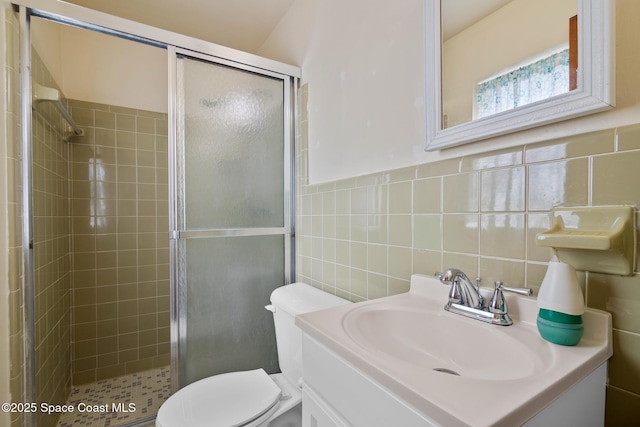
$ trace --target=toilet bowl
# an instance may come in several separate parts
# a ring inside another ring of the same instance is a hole
[[[300,385],[302,372],[301,349],[301,332],[294,324],[295,315],[350,303],[345,300],[302,283],[295,283],[275,289],[271,295],[271,304],[265,308],[273,312],[279,362],[282,373],[268,375],[263,369],[225,373],[202,379],[186,386],[171,396],[159,409],[156,420],[156,427],[299,427],[301,423],[301,394]]]

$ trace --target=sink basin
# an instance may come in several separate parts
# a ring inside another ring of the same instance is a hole
[[[604,400],[605,363],[612,354],[611,317],[609,313],[587,309],[583,316],[585,333],[577,346],[569,347],[551,344],[540,337],[536,325],[538,311],[536,299],[517,295],[505,295],[513,325],[507,326],[493,325],[445,311],[449,288],[433,277],[413,274],[409,292],[387,297],[299,315],[295,319],[306,338],[325,347],[381,386],[418,411],[447,426],[505,426],[522,425],[574,386],[597,371],[602,377],[602,386],[598,390]],[[315,381],[324,381],[330,374],[325,372]]]
[[[386,304],[364,306],[351,311],[343,318],[343,327],[348,336],[358,345],[373,354],[383,354],[394,359],[399,363],[405,363],[421,369],[429,368],[438,372],[476,379],[496,381],[525,378],[542,373],[549,365],[543,362],[551,358],[550,344],[541,340],[535,331],[529,328],[516,335],[509,333],[509,327],[501,327],[467,319],[454,317],[443,311],[440,305],[418,308]]]

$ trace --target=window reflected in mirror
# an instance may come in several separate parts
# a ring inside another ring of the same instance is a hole
[[[568,92],[577,88],[577,0],[442,0],[441,8],[442,40],[442,129],[447,128],[497,114]]]

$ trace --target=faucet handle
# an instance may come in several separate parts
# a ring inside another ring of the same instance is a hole
[[[506,314],[508,309],[507,310],[507,305],[502,292],[504,288],[501,281],[495,281],[495,287],[494,292],[490,300],[487,308],[489,312],[496,314]]]
[[[462,296],[460,286],[460,279],[457,277],[450,281],[446,279],[444,281],[443,278],[447,273],[435,272],[433,277],[440,279],[443,284],[451,286],[449,293],[449,303],[458,304],[462,302]]]
[[[531,288],[522,287],[524,288],[516,288],[504,286],[501,282],[495,282],[497,287],[497,283],[500,283],[501,289],[508,292],[515,293],[521,295],[528,296],[532,296],[533,292]]]
[[[449,303],[457,304],[461,303],[463,298],[461,289],[460,288],[460,284],[459,279],[455,279],[451,284],[451,287],[449,293]]]
[[[507,314],[507,306],[506,302],[504,298],[503,291],[505,291],[527,296],[532,296],[532,289],[528,288],[516,288],[508,287],[504,286],[501,281],[495,281],[495,289],[491,299],[488,306],[488,310],[492,313],[503,314]]]

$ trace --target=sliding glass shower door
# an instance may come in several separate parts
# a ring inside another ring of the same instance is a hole
[[[172,248],[177,267],[173,274],[178,286],[175,311],[177,321],[180,388],[206,376],[227,372],[259,368],[272,372],[278,369],[272,314],[264,309],[272,290],[288,282],[291,274],[291,133],[291,87],[289,77],[218,60],[186,51],[177,51],[173,60],[176,78],[175,107],[176,112],[174,182],[176,187],[172,223]]]

